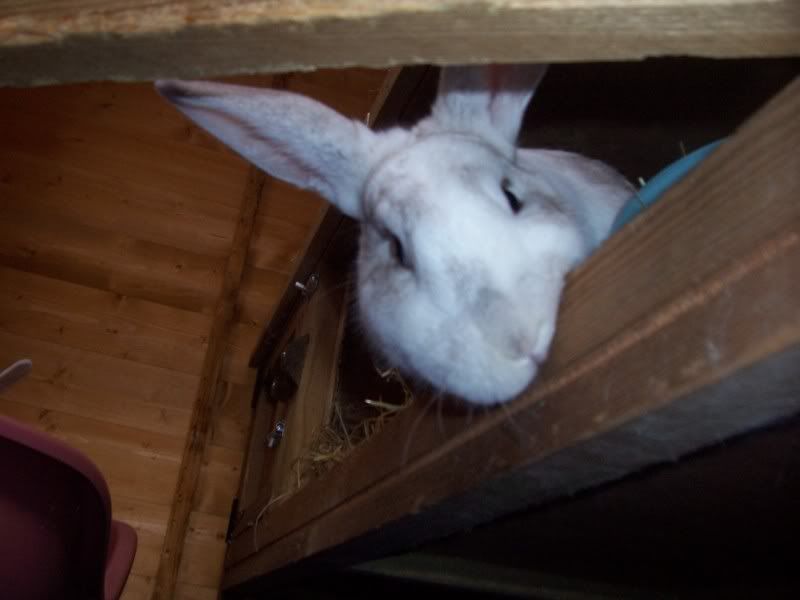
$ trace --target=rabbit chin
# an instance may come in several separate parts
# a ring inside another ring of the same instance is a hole
[[[486,406],[508,401],[523,391],[537,375],[539,366],[533,358],[527,357],[512,359],[502,356],[488,350],[484,350],[480,363],[470,360],[454,362],[440,361],[429,355],[421,361],[415,361],[409,365],[410,369],[435,386],[461,398],[469,403]]]
[[[401,342],[383,327],[376,330],[367,326],[377,350],[392,365],[403,373],[419,380],[436,389],[457,397],[470,404],[488,406],[508,401],[523,391],[535,379],[540,366],[534,357],[520,357],[512,358],[497,351],[476,332],[470,336],[470,326],[462,329],[458,339],[441,340],[417,339],[412,342],[407,338]]]

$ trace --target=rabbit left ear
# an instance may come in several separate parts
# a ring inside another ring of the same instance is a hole
[[[526,108],[547,69],[546,65],[492,65],[488,66],[468,66],[444,67],[441,72],[437,98],[431,115],[437,122],[450,129],[472,131],[478,129],[483,133],[490,131],[512,145],[516,141]]]
[[[358,219],[362,211],[360,193],[376,155],[378,137],[363,124],[349,119],[316,101],[294,93],[209,82],[159,81],[155,83],[159,92],[187,116],[249,161],[274,176],[302,188],[314,190],[335,205],[346,214]]]

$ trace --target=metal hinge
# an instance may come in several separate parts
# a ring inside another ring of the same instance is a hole
[[[294,281],[294,287],[299,290],[306,299],[307,301],[311,297],[316,290],[319,284],[319,277],[316,273],[312,273],[308,278],[305,283],[298,281]]]

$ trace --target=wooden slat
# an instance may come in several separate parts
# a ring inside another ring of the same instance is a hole
[[[211,201],[196,192],[193,182],[188,182],[185,191],[171,190],[158,185],[159,180],[146,171],[131,171],[125,179],[102,172],[94,172],[69,164],[59,156],[30,155],[13,148],[1,147],[0,152],[0,172],[4,172],[3,200],[15,207],[24,207],[24,214],[30,219],[78,220],[82,223],[109,231],[122,231],[145,241],[219,258],[224,257],[230,244],[235,218],[235,210],[223,204]],[[26,118],[16,112],[15,118]]]
[[[61,286],[55,285],[50,299],[37,297],[16,286],[0,290],[0,329],[7,332],[55,343],[65,346],[82,349],[194,375],[199,374],[205,343],[205,336],[199,332],[189,335],[180,333],[173,328],[161,328],[142,319],[130,318],[124,309],[115,313],[103,313],[95,310],[90,303],[80,307],[61,302],[61,297],[55,295]],[[0,280],[5,281],[5,277],[0,274]]]
[[[189,122],[157,93],[150,82],[142,84],[121,84],[113,82],[93,82],[84,84],[42,87],[37,89],[29,88],[6,88],[0,96],[0,106],[4,112],[37,115],[45,125],[59,131],[64,127],[73,132],[81,124],[77,138],[81,131],[99,131],[116,136],[120,139],[134,138],[138,142],[159,139],[168,148],[176,148],[184,158],[211,152],[225,162],[235,162],[234,154],[220,142]],[[269,86],[272,78],[269,74],[243,77],[229,78],[230,82],[250,85]],[[238,208],[232,198],[219,197],[218,201],[229,205],[234,212],[233,221]],[[143,112],[147,112],[147,119],[142,118]]]
[[[800,80],[794,81],[704,163],[637,221],[612,239],[569,279],[553,352],[539,381],[517,400],[480,418],[456,414],[422,417],[423,405],[402,415],[336,469],[266,516],[258,531],[260,551],[253,555],[252,532],[246,531],[232,544],[224,587],[230,587],[395,521],[406,526],[387,530],[384,550],[431,535],[447,533],[519,508],[521,502],[539,502],[617,477],[643,466],[675,457],[706,444],[799,410],[796,364],[800,353],[800,276],[800,206],[796,201],[800,191]],[[474,494],[436,509],[437,503],[469,492]],[[421,522],[407,515],[426,512]],[[370,549],[361,546],[359,556],[369,556]]]
[[[68,281],[191,311],[208,311],[214,295],[214,283],[221,266],[220,260],[165,245],[146,242],[126,234],[106,231],[71,220],[41,220],[27,217],[26,211],[0,203],[0,264],[9,267],[61,280]]]
[[[104,398],[128,398],[157,408],[191,410],[191,403],[196,393],[198,377],[135,362],[106,356],[98,353],[69,348],[56,344],[27,338],[0,331],[0,354],[8,364],[20,356],[29,356],[34,362],[34,368],[29,378],[60,386],[73,387],[81,393],[87,392],[87,398],[95,398],[99,402]]]
[[[191,588],[198,587],[213,587],[216,591],[222,572],[221,568],[225,545],[225,534],[227,526],[227,514],[220,516],[194,511],[191,516],[187,530],[186,545],[188,552],[182,560],[178,583],[176,587],[176,596],[180,595],[178,589],[182,584]],[[118,496],[114,504],[114,518],[122,520],[135,528],[138,538],[137,551],[131,573],[147,577],[156,573],[161,553],[161,547],[169,515],[169,507]]]
[[[32,111],[24,106],[2,115],[3,145],[16,153],[35,157],[55,159],[64,166],[84,172],[103,181],[110,181],[118,188],[150,188],[152,192],[165,191],[171,199],[180,201],[179,193],[190,194],[188,201],[185,196],[182,201],[191,205],[191,195],[229,207],[233,219],[237,209],[234,198],[241,194],[248,167],[244,161],[225,148],[206,148],[205,135],[187,125],[177,115],[166,123],[161,135],[154,131],[121,135],[112,128],[89,120],[77,119],[51,113],[45,108],[41,111]],[[156,104],[157,97],[153,91],[153,99],[142,107],[143,112],[166,110]],[[192,140],[202,136],[203,145]],[[179,127],[178,135],[172,132]]]
[[[13,398],[16,402],[41,411],[54,411],[87,418],[97,419],[110,424],[141,429],[172,436],[179,439],[186,433],[192,411],[183,408],[159,406],[147,403],[133,395],[121,393],[110,394],[80,387],[63,381],[53,381],[33,375],[27,378],[25,386],[15,386]],[[39,369],[38,360],[34,358],[35,372]],[[2,364],[9,364],[9,360],[4,360]]]
[[[234,317],[237,299],[246,262],[254,222],[264,183],[264,175],[255,169],[251,169],[230,253],[221,286],[208,341],[208,345],[201,372],[198,392],[182,457],[178,480],[153,594],[153,600],[172,598],[179,571],[183,546],[205,453],[220,373],[225,345]]]
[[[39,302],[52,302],[62,307],[65,311],[101,315],[113,315],[135,323],[145,324],[166,334],[184,337],[206,333],[210,324],[210,317],[196,312],[177,309],[164,305],[130,297],[126,297],[106,291],[52,278],[44,277],[31,273],[8,268],[0,267],[0,281],[3,291],[10,296],[14,294]]]
[[[406,63],[446,63],[472,61],[558,61],[630,59],[669,54],[713,56],[769,56],[795,54],[800,50],[800,8],[795,0],[680,0],[611,2],[607,0],[482,0],[378,2],[309,0],[301,3],[193,0],[181,2],[139,0],[122,2],[30,0],[4,3],[0,12],[0,82],[14,85],[101,79],[151,79],[161,76],[191,77],[249,72],[284,72],[324,66],[385,66]]]

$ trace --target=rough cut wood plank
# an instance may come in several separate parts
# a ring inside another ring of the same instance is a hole
[[[185,188],[169,190],[148,169],[131,170],[123,177],[114,175],[107,170],[90,172],[88,163],[70,165],[57,154],[49,157],[39,153],[34,157],[8,145],[0,148],[0,160],[5,185],[3,191],[4,200],[17,206],[25,206],[29,219],[80,219],[85,223],[109,231],[123,231],[139,239],[224,259],[230,244],[237,210],[202,197],[192,179],[187,178]],[[14,112],[15,118],[28,120],[29,116]],[[120,154],[120,161],[127,163],[129,155]],[[284,237],[291,242],[291,229]],[[99,146],[103,141],[93,140]],[[176,146],[175,153],[182,152]]]
[[[206,448],[223,356],[229,331],[234,319],[236,303],[247,256],[253,225],[264,183],[264,175],[255,169],[251,169],[231,250],[224,275],[208,341],[208,347],[201,372],[199,388],[181,462],[177,485],[153,593],[153,600],[172,598],[181,561],[181,555]]]
[[[21,355],[31,357],[35,366],[30,379],[45,381],[56,386],[68,386],[87,393],[90,398],[101,399],[104,395],[108,398],[128,398],[156,408],[175,409],[190,411],[192,398],[196,395],[198,377],[130,361],[105,356],[101,354],[62,346],[57,344],[27,338],[0,331],[0,356],[10,363]]]
[[[796,395],[798,354],[800,350],[800,276],[800,207],[796,202],[800,189],[800,80],[794,81],[689,177],[671,191],[660,203],[606,245],[569,281],[553,354],[539,382],[512,404],[478,419],[456,414],[422,419],[423,406],[404,414],[337,468],[264,518],[257,536],[262,550],[254,556],[252,533],[245,531],[229,550],[226,588],[424,509],[428,533],[416,526],[405,529],[418,537],[476,523],[519,507],[520,499],[541,500],[614,478],[644,465],[675,458],[685,452],[800,409]],[[612,302],[629,296],[631,288],[638,291],[633,316]],[[477,496],[436,509],[436,503],[477,488]],[[391,543],[412,542],[398,525]],[[695,257],[691,264],[683,264],[683,255]]]
[[[35,227],[31,227],[30,212],[3,204],[0,207],[0,264],[5,266],[87,286],[114,292],[122,296],[131,296],[191,311],[209,310],[214,298],[214,282],[217,278],[222,261],[199,254],[141,240],[122,233],[109,232],[71,220],[33,220]]]
[[[178,439],[182,438],[187,429],[191,414],[189,409],[151,405],[134,396],[119,392],[112,395],[85,388],[62,381],[53,381],[32,374],[26,378],[25,385],[15,386],[13,397],[15,401],[41,411],[54,411],[66,413],[76,416],[101,420],[109,424],[118,425],[170,435]],[[0,352],[4,364],[11,364],[9,359],[19,355]],[[38,360],[34,359],[35,373],[39,368]]]
[[[560,0],[458,0],[440,3],[415,0],[373,2],[310,0],[299,3],[246,0],[221,3],[208,0],[111,2],[32,0],[4,3],[0,15],[0,82],[14,85],[100,79],[152,79],[156,77],[191,77],[249,72],[287,72],[323,66],[386,66],[399,64],[498,61],[542,61],[636,59],[652,55],[757,56],[797,54],[800,50],[800,7],[795,0]]]
[[[175,308],[106,291],[52,278],[43,277],[32,273],[0,267],[0,281],[4,292],[10,295],[16,293],[40,302],[53,302],[61,306],[65,311],[91,313],[98,315],[114,315],[136,323],[146,324],[163,331],[170,335],[180,336],[205,335],[210,325],[210,319],[207,315]]]
[[[68,310],[56,301],[40,300],[16,291],[9,292],[0,290],[0,329],[7,332],[112,356],[194,375],[199,373],[204,347],[205,337],[199,334],[188,336],[116,315],[94,313],[88,310]]]

